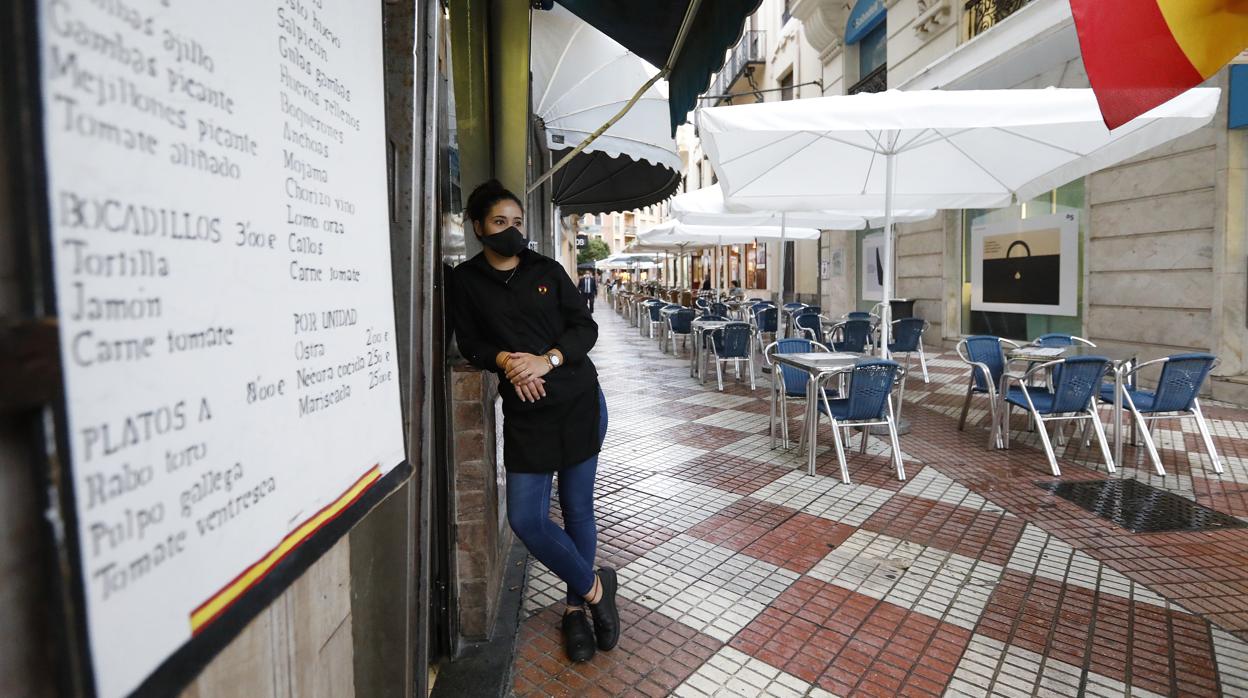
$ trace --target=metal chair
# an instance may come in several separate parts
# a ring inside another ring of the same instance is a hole
[[[709,313],[714,315],[729,316],[730,314],[730,309],[724,302],[714,302],[709,304]]]
[[[864,311],[851,311],[845,315],[847,320],[878,320],[878,317],[872,313]]]
[[[687,346],[688,340],[692,335],[691,321],[696,317],[694,310],[683,308],[671,314],[667,317],[668,327],[668,338],[673,354],[677,348],[675,344],[677,336],[681,338],[682,346]]]
[[[815,313],[808,313],[804,311],[800,314],[795,316],[793,320],[795,328],[800,335],[821,344],[825,343],[823,327],[823,317]]]
[[[647,333],[648,321],[650,314],[649,309],[651,305],[659,304],[660,302],[651,298],[638,298],[635,302],[635,313],[636,325],[639,330],[639,335],[644,337]]]
[[[792,322],[793,316],[797,311],[806,306],[806,304],[798,302],[785,303],[781,307],[782,312],[780,318],[781,330],[786,336],[792,333]]]
[[[1054,476],[1061,476],[1046,425],[1047,422],[1091,420],[1109,472],[1116,472],[1112,456],[1096,406],[1101,385],[1110,365],[1109,359],[1099,356],[1081,356],[1055,360],[1032,367],[1022,376],[1003,374],[1000,396],[1004,404],[998,415],[999,419],[993,437],[995,442],[999,433],[1003,448],[1009,448],[1011,406],[1018,406],[1028,411],[1034,421]],[[1047,390],[1029,386],[1032,377],[1039,372],[1058,368],[1062,371],[1053,371],[1052,390]],[[1017,383],[1017,387],[1009,387],[1011,382]]]
[[[662,301],[650,301],[646,306],[648,322],[643,327],[643,336],[647,336],[652,339],[656,338],[658,330],[663,320],[661,314],[661,310],[667,305]]]
[[[1001,377],[1005,370],[1006,360],[1003,344],[1017,349],[1018,344],[1010,340],[992,336],[970,336],[960,340],[955,349],[959,357],[971,367],[970,379],[959,423],[959,430],[964,430],[972,395],[977,393],[989,396],[990,424],[995,425],[997,421],[997,409],[998,393]],[[1002,445],[997,439],[996,428],[990,429],[989,448]]]
[[[764,362],[775,371],[778,364],[779,370],[774,377],[778,381],[777,395],[773,395],[769,424],[769,433],[774,449],[776,412],[774,399],[778,396],[780,401],[780,416],[783,447],[787,450],[790,446],[789,441],[787,403],[790,398],[806,399],[808,386],[808,374],[798,369],[775,362],[772,357],[779,354],[810,353],[815,352],[828,352],[827,346],[806,338],[788,338],[774,341],[766,346],[762,351]]]
[[[1201,388],[1218,361],[1214,355],[1203,353],[1182,353],[1140,364],[1123,374],[1123,402],[1131,412],[1158,475],[1166,475],[1146,420],[1194,418],[1216,473],[1223,474],[1223,468],[1197,398]],[[1159,363],[1162,367],[1156,390],[1150,391],[1128,387],[1134,384],[1134,374],[1145,368]],[[1114,397],[1114,385],[1101,385],[1099,398],[1112,404]]]
[[[1078,344],[1095,348],[1096,344],[1086,339],[1074,335],[1058,333],[1047,333],[1040,336],[1033,340],[1032,344],[1043,347],[1058,347],[1071,346]]]
[[[662,351],[667,342],[667,332],[670,327],[668,319],[673,312],[683,308],[678,304],[667,302],[663,302],[660,306],[660,322],[658,328],[657,336],[660,349]]]
[[[1061,333],[1048,333],[1039,336],[1031,342],[1033,345],[1043,347],[1066,347],[1078,344],[1089,347],[1096,348],[1095,344],[1089,340],[1073,335]],[[1052,378],[1056,381],[1061,372],[1061,366],[1054,369],[1051,373]]]
[[[872,325],[870,321],[865,319],[852,319],[834,325],[830,332],[831,338],[831,345],[834,351],[841,352],[870,353],[872,346]]]
[[[723,327],[709,332],[710,337],[711,353],[707,355],[707,360],[715,362],[718,385],[718,390],[723,391],[723,364],[729,362],[734,364],[737,378],[740,379],[741,362],[746,362],[749,373],[751,391],[755,389],[755,380],[752,347],[753,334],[748,323],[740,322],[731,322]]]
[[[765,344],[764,336],[769,334],[773,343],[777,339],[778,319],[778,310],[773,306],[771,307],[764,307],[755,314],[755,330],[760,354],[765,354]]]
[[[819,414],[829,416],[842,480],[846,485],[850,482],[841,430],[856,426],[862,430],[861,449],[865,453],[868,427],[882,425],[888,428],[892,455],[898,479],[904,481],[905,475],[891,401],[892,390],[903,373],[899,364],[890,360],[872,359],[857,363],[849,373],[848,384],[845,398],[831,399],[823,392],[819,397]],[[813,437],[809,448],[817,448]]]
[[[929,383],[928,371],[922,345],[922,337],[929,325],[925,320],[911,317],[893,321],[890,337],[893,341],[889,343],[889,353],[894,354],[906,354],[906,370],[908,374],[911,366],[911,358],[914,353],[918,354],[924,382]]]

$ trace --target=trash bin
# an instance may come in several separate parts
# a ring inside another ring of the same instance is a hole
[[[914,317],[914,307],[915,301],[908,299],[891,299],[890,306],[891,319],[895,320]]]

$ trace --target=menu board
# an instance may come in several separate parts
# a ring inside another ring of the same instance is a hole
[[[60,331],[74,520],[88,645],[97,694],[120,697],[139,688],[172,657],[241,606],[298,555],[313,555],[313,542],[405,471],[390,266],[380,2],[316,0],[39,0],[43,146],[47,165],[49,220]]]

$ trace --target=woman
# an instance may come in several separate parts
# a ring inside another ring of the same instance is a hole
[[[508,515],[511,527],[533,555],[567,584],[567,605],[562,622],[566,652],[572,661],[588,661],[598,649],[611,650],[619,640],[620,626],[616,604],[617,575],[612,568],[593,569],[597,534],[592,501],[598,456],[607,426],[607,411],[594,366],[587,354],[597,341],[597,327],[572,280],[558,263],[527,248],[521,200],[493,179],[472,191],[464,212],[484,250],[453,270],[452,312],[459,349],[473,365],[500,374]],[[556,472],[564,527],[560,528],[549,517],[552,481]]]

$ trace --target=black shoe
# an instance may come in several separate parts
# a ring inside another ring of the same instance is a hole
[[[583,609],[565,613],[562,620],[562,629],[566,653],[569,659],[574,662],[583,662],[591,660],[595,653],[595,642],[594,633],[588,616]]]
[[[598,575],[601,583],[602,594],[598,604],[588,604],[594,620],[594,632],[596,636],[598,649],[605,651],[613,649],[618,642],[621,630],[616,598],[618,582],[615,570],[607,567],[599,568]]]

